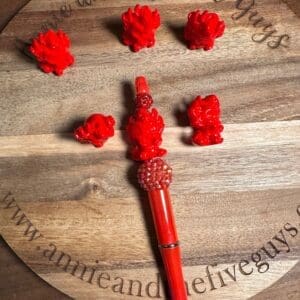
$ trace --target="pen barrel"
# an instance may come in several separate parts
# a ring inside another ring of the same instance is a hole
[[[175,248],[164,248],[160,247],[160,251],[163,261],[167,279],[170,290],[170,295],[172,300],[187,300],[186,288],[182,270],[181,263],[181,258],[180,247],[178,246]]]
[[[159,245],[160,251],[163,261],[168,282],[170,289],[171,298],[174,300],[187,300],[186,288],[182,270],[180,249],[173,212],[171,200],[168,188],[163,188],[161,189],[156,189],[148,191],[151,209]]]

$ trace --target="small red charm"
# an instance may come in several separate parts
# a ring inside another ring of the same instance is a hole
[[[105,116],[101,114],[93,114],[85,121],[84,125],[79,127],[75,130],[74,135],[77,140],[82,143],[90,143],[97,147],[102,147],[106,140],[114,135],[114,129],[115,121],[112,116]]]
[[[63,31],[59,30],[56,32],[53,30],[49,30],[44,33],[39,33],[37,37],[33,41],[30,47],[29,46],[29,51],[35,56],[39,64],[39,67],[46,73],[52,72],[59,76],[63,74],[63,70],[74,63],[74,58],[68,50],[70,46],[70,41],[67,35]]]
[[[195,130],[194,131],[192,138],[193,143],[201,146],[217,144],[222,143],[223,139],[221,136],[221,132],[223,131],[223,126],[220,119],[220,114],[221,114],[219,101],[216,95],[210,95],[202,99],[200,95],[196,97],[189,106],[187,112],[191,127]]]
[[[153,47],[155,43],[155,33],[156,29],[160,26],[160,16],[158,10],[156,9],[152,11],[150,7],[145,5],[146,6],[135,5],[134,9],[130,8],[122,14],[122,20],[124,32],[123,31],[122,39],[124,44],[130,46],[132,51],[136,52],[143,48],[148,47]]]
[[[162,142],[162,134],[164,127],[164,123],[163,119],[155,108],[149,109],[153,101],[144,77],[138,77],[136,80],[137,95],[135,100],[136,104],[136,109],[134,114],[129,119],[126,129],[129,138],[132,144],[131,149],[131,155],[134,160],[148,160],[155,157],[161,157],[168,152],[164,149],[159,147]]]
[[[220,20],[218,15],[215,13],[211,13],[207,11],[202,12],[201,14],[200,10],[195,10],[197,11],[190,12],[188,16],[188,20],[184,32],[184,37],[188,44],[189,49],[193,50],[202,48],[206,51],[213,48],[215,39],[222,36],[225,29],[225,25],[224,21]]]

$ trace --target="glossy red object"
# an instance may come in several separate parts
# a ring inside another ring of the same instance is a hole
[[[215,39],[222,36],[225,29],[225,25],[224,21],[220,20],[219,16],[215,13],[210,13],[212,12],[205,11],[201,13],[200,10],[195,10],[197,11],[190,12],[188,16],[188,20],[184,30],[184,39],[187,41],[189,49],[193,50],[202,48],[206,51],[212,49],[214,45]]]
[[[82,143],[90,143],[97,147],[102,147],[106,140],[114,135],[114,129],[115,121],[112,116],[105,116],[101,114],[93,114],[87,119],[83,125],[79,127],[75,130],[74,135],[77,140]]]
[[[131,142],[131,147],[130,151],[131,155],[134,160],[148,160],[155,157],[159,157],[165,155],[167,151],[160,147],[162,140],[162,134],[164,127],[164,123],[163,119],[155,108],[149,109],[153,101],[148,89],[146,81],[144,77],[138,77],[136,81],[137,93],[135,101],[136,105],[136,109],[133,115],[129,119],[126,127],[126,131],[130,142]]]
[[[181,263],[181,257],[179,244],[175,221],[173,213],[171,200],[168,188],[172,180],[172,169],[160,158],[155,158],[141,164],[138,171],[138,178],[141,185],[148,193],[149,200],[159,245],[160,251],[162,257],[169,286],[171,297],[174,300],[186,300],[187,298],[186,288],[183,275]]]
[[[143,48],[148,47],[153,47],[155,43],[155,33],[157,29],[160,25],[160,17],[159,13],[156,9],[152,11],[150,7],[145,5],[146,6],[135,5],[134,9],[130,8],[122,14],[123,31],[122,40],[124,44],[130,46],[132,51],[136,52]]]
[[[172,170],[165,161],[158,157],[160,153],[155,153],[154,149],[159,152],[159,146],[161,142],[161,135],[163,127],[162,119],[154,109],[149,111],[152,101],[149,102],[150,93],[145,77],[138,77],[136,80],[136,94],[137,92],[136,104],[137,108],[134,114],[130,119],[127,127],[131,141],[134,142],[131,152],[134,159],[145,160],[139,167],[138,172],[138,180],[140,184],[148,193],[149,200],[161,255],[163,260],[165,271],[169,286],[170,294],[173,300],[187,300],[186,288],[182,270],[181,259],[179,244],[169,191],[169,186],[172,181]],[[145,143],[149,139],[155,143],[148,147],[144,148]],[[150,117],[150,123],[147,117],[154,112],[155,118]],[[147,159],[140,159],[143,154],[150,157]],[[167,151],[163,149],[162,155]],[[155,137],[153,140],[153,131]]]
[[[222,132],[224,128],[221,122],[220,117],[221,112],[219,100],[216,95],[210,95],[202,99],[201,96],[197,96],[192,102],[189,106],[187,112],[190,124],[194,131],[192,138],[192,143],[203,146],[222,143],[223,139],[221,136],[221,132]]]
[[[37,37],[33,39],[32,43],[29,48],[29,50],[35,57],[37,61],[40,68],[46,73],[52,72],[58,76],[62,75],[66,68],[74,63],[74,58],[69,51],[70,41],[67,35],[63,31],[59,30],[56,32],[53,30],[49,30],[44,33],[39,33]]]

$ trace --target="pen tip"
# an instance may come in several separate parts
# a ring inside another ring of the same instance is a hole
[[[140,94],[144,93],[148,94],[150,93],[148,84],[146,78],[143,76],[138,76],[135,81],[136,93],[136,94]]]

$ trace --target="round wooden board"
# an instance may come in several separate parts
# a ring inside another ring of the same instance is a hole
[[[90,299],[103,299],[166,298],[165,282],[146,195],[140,189],[136,181],[136,165],[125,157],[127,148],[122,129],[132,109],[132,83],[136,75],[145,74],[149,80],[156,106],[165,118],[167,127],[164,134],[164,147],[169,150],[168,160],[174,171],[175,177],[171,192],[181,242],[185,276],[190,299],[247,299],[259,293],[274,283],[298,263],[300,254],[299,151],[300,126],[299,115],[300,41],[299,32],[300,28],[299,11],[279,0],[247,1],[181,0],[143,1],[160,9],[163,23],[157,34],[157,46],[134,54],[118,40],[121,30],[120,15],[129,6],[133,5],[132,1],[60,1],[32,0],[10,23],[0,36],[0,92],[1,96],[0,161],[1,168],[0,203],[0,233],[15,252],[30,268],[50,284],[73,298]],[[199,94],[204,95],[214,93],[220,96],[225,127],[223,144],[209,147],[193,147],[183,143],[190,131],[181,115],[185,105]],[[77,63],[60,78],[39,71],[33,61],[22,53],[22,49],[44,26],[58,26],[69,34],[72,41],[72,50]],[[215,50],[208,52],[187,50],[180,37],[187,13],[199,7],[218,12],[226,22],[228,28],[223,38],[217,40]],[[114,115],[118,121],[118,132],[101,150],[76,143],[68,133],[87,116],[96,111]],[[82,7],[79,3],[91,3]]]

